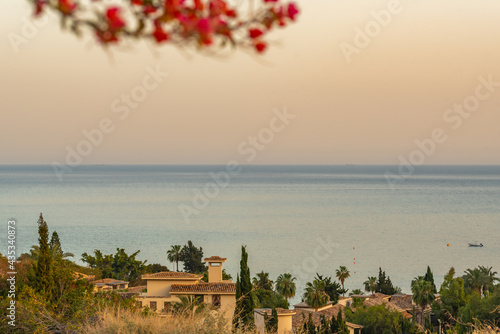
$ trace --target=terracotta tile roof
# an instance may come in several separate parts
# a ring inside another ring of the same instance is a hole
[[[285,309],[281,308],[276,308],[276,311],[278,315],[292,315],[296,313],[296,311],[294,310]],[[264,308],[262,309],[255,309],[254,311],[262,315],[265,313],[266,313],[269,315],[273,314],[272,313],[272,309],[270,308]]]
[[[226,283],[218,282],[216,283],[212,283],[186,284],[173,284],[170,290],[170,294],[189,293],[198,293],[202,294],[207,293],[236,294],[236,283]]]
[[[369,298],[379,298],[386,299],[392,297],[389,295],[384,294],[377,292],[371,295],[369,295]]]
[[[412,295],[393,295],[390,301],[397,306],[404,310],[408,311],[412,311],[414,308],[414,306],[412,302]]]
[[[204,261],[207,262],[224,262],[228,259],[227,258],[223,258],[218,256],[212,256],[208,258],[205,258]]]
[[[142,275],[142,279],[193,279],[195,280],[200,279],[204,276],[202,275],[194,274],[183,272],[175,272],[172,271],[168,272],[160,272],[152,274],[148,274]]]
[[[123,284],[128,283],[128,282],[121,280],[112,279],[108,278],[104,278],[106,279],[96,280],[92,281],[92,283],[97,285],[102,284]]]
[[[348,322],[346,322],[346,325],[351,328],[356,329],[360,329],[364,328],[364,326],[355,324]]]
[[[297,328],[302,327],[304,322],[308,320],[310,314],[312,314],[313,323],[317,326],[321,323],[321,318],[324,314],[327,320],[331,320],[333,314],[336,316],[340,313],[344,318],[345,316],[343,312],[344,306],[340,304],[336,304],[330,308],[317,312],[313,312],[299,309],[295,310],[296,314],[292,316],[292,327]],[[347,326],[355,329],[359,328],[363,328],[363,326],[346,322]]]

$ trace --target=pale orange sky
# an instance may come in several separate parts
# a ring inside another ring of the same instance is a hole
[[[399,164],[398,156],[408,156],[416,147],[414,141],[430,137],[434,128],[442,128],[448,138],[426,159],[425,164],[500,164],[500,85],[455,129],[442,118],[446,110],[474,95],[479,76],[500,82],[500,2],[496,0],[484,1],[430,0],[400,1],[401,9],[369,44],[347,62],[340,48],[342,42],[354,45],[355,28],[364,29],[366,24],[375,21],[370,12],[387,8],[389,1],[354,1],[318,0],[298,1],[302,11],[297,23],[269,36],[279,44],[260,57],[238,51],[223,59],[193,53],[188,58],[170,45],[155,49],[143,43],[133,48],[113,51],[114,62],[89,38],[81,40],[59,29],[59,22],[54,17],[15,52],[9,40],[13,33],[20,35],[24,17],[30,17],[31,11],[25,0],[1,0],[0,5],[0,113],[0,164],[50,164],[55,161],[64,162],[67,146],[74,147],[85,138],[81,132],[96,127],[103,118],[109,118],[116,127],[81,163],[135,164],[224,164],[230,159],[246,162],[237,149],[242,142],[268,125],[274,110],[285,108],[297,117],[264,148],[251,163],[258,164]],[[111,107],[113,101],[142,83],[147,68],[158,66],[170,74],[122,121]]]

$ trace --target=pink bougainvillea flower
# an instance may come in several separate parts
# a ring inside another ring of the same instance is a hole
[[[34,15],[37,16],[38,16],[43,12],[43,8],[46,4],[46,2],[45,1],[37,0],[35,4],[35,11]]]
[[[148,15],[149,14],[155,13],[157,10],[157,8],[152,5],[146,5],[143,10],[144,13]]]
[[[296,16],[299,14],[299,10],[296,4],[294,3],[290,3],[288,6],[287,11],[288,17],[293,21],[295,21]]]
[[[120,29],[124,27],[125,26],[125,22],[124,21],[120,15],[120,8],[118,7],[109,7],[106,12],[107,22],[110,29],[110,30],[115,31]]]
[[[252,28],[254,29],[249,29],[249,34],[250,38],[254,39],[259,37],[263,35],[263,33],[260,29]]]
[[[134,5],[143,5],[143,0],[131,0],[131,3]]]
[[[153,36],[158,44],[159,43],[169,40],[169,35],[162,29],[158,27],[154,29]]]
[[[267,44],[261,41],[260,41],[256,43],[255,42],[254,46],[257,51],[257,52],[261,53],[265,51],[267,47]]]
[[[76,10],[77,6],[72,0],[59,0],[58,3],[58,8],[60,12],[64,15],[70,15]]]
[[[96,36],[97,36],[99,41],[103,44],[113,43],[114,42],[118,42],[118,37],[112,32],[108,30],[103,31],[99,30],[96,30]]]

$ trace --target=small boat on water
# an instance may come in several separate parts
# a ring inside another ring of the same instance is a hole
[[[481,243],[474,242],[476,243],[470,243],[468,244],[470,248],[471,247],[483,247],[483,244]]]

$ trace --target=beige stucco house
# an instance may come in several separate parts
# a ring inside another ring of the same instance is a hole
[[[296,313],[294,310],[285,309],[281,308],[276,308],[276,312],[278,316],[278,329],[277,334],[289,334],[293,333],[292,318]],[[254,309],[254,319],[257,331],[262,334],[266,333],[265,332],[265,313],[270,317],[272,316],[272,309],[268,308],[263,309]]]
[[[193,274],[182,272],[162,272],[143,275],[142,279],[147,281],[147,292],[136,297],[141,306],[147,306],[151,309],[159,312],[165,309],[169,309],[173,303],[180,301],[180,296],[190,296],[203,298],[204,303],[209,304],[220,310],[228,320],[229,325],[231,323],[236,303],[236,285],[230,281],[222,279],[222,265],[227,259],[215,256],[204,259],[208,264],[208,282],[202,281],[203,275]]]
[[[115,290],[124,290],[128,288],[129,282],[107,278],[105,279],[91,281],[94,286],[94,292],[110,291]]]
[[[295,313],[292,318],[292,325],[295,330],[299,330],[308,319],[310,314],[315,325],[319,325],[323,316],[329,321],[333,316],[337,317],[340,316],[345,317],[344,310],[346,306],[344,303],[349,303],[349,298],[342,298],[343,302],[341,303],[339,298],[339,303],[335,304],[333,302],[329,302],[326,306],[319,308],[313,308],[307,305],[307,303],[301,303],[294,305],[294,309]],[[361,333],[362,326],[354,323],[346,322],[346,324],[350,334],[356,334]]]

